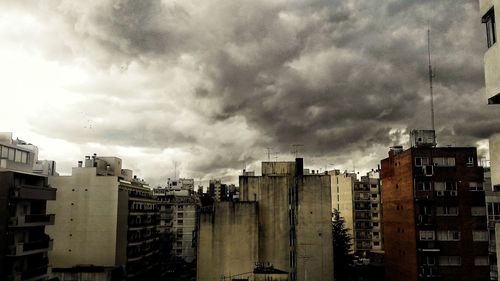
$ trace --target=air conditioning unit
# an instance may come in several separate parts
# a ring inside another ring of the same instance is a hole
[[[458,194],[458,192],[456,191],[450,191],[450,196],[457,196]]]
[[[436,191],[436,196],[444,196],[444,191]]]

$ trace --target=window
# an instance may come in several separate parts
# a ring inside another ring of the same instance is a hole
[[[8,148],[4,146],[1,146],[2,149],[1,154],[1,158],[6,158],[4,159],[8,158]]]
[[[430,241],[435,240],[435,232],[433,231],[420,231],[419,234],[420,240],[423,241]]]
[[[477,266],[488,266],[489,264],[488,256],[477,256],[475,257],[474,258],[474,265]]]
[[[178,220],[178,224],[183,224],[183,220]]]
[[[422,264],[425,265],[435,265],[436,263],[436,257],[434,256],[424,256],[422,260]]]
[[[431,182],[427,181],[423,182],[416,182],[416,186],[418,191],[430,191],[431,189]]]
[[[415,157],[415,166],[418,167],[422,166],[429,165],[429,159],[426,157]]]
[[[444,266],[460,266],[461,264],[461,257],[459,256],[439,256],[439,265]]]
[[[472,191],[484,191],[482,183],[474,182],[469,182],[469,190]]]
[[[500,203],[487,203],[488,209],[488,220],[493,221],[495,221],[500,220]]]
[[[14,161],[15,159],[15,149],[11,148],[8,148],[8,160]]]
[[[473,241],[488,241],[489,235],[488,231],[472,231],[473,237]]]
[[[434,166],[451,167],[455,166],[455,158],[453,157],[437,157],[433,158],[433,164]]]
[[[482,23],[485,23],[487,40],[487,44],[488,48],[495,44],[496,40],[496,33],[495,20],[494,9],[492,8],[484,15],[482,19]]]
[[[446,206],[437,206],[436,209],[436,215],[439,216],[458,216],[458,207]]]
[[[433,174],[433,166],[427,165],[429,166],[424,166],[423,169],[424,175],[427,176],[432,176]]]
[[[474,157],[470,156],[467,158],[466,166],[469,167],[474,167],[474,163],[475,163]]]
[[[21,162],[24,163],[28,163],[28,153],[26,152],[22,152],[21,157]]]
[[[22,151],[18,150],[16,150],[15,157],[15,162],[21,162],[21,155]]]
[[[473,206],[475,207],[471,207],[471,216],[485,216],[486,214],[486,208],[482,206]]]
[[[454,231],[449,230],[445,231],[438,231],[437,234],[437,240],[440,241],[459,241],[460,239],[460,232],[458,231]]]

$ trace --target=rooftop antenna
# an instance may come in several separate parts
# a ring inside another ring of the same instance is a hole
[[[434,132],[435,128],[434,109],[433,86],[433,81],[434,75],[432,67],[431,59],[430,38],[430,24],[428,24],[427,36],[428,50],[428,65],[429,79],[430,95],[431,115],[431,121],[432,129]]]
[[[271,148],[269,147],[266,148],[267,152],[268,161],[270,161]]]
[[[293,151],[295,158],[297,158],[299,153],[299,147],[304,147],[304,145],[302,144],[293,144],[292,143]]]

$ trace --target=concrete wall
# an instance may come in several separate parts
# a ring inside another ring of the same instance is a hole
[[[47,212],[56,214],[56,225],[46,227],[46,231],[54,240],[54,248],[49,254],[49,258],[53,267],[65,268],[83,264],[88,265],[92,264],[98,266],[116,266],[117,227],[118,205],[119,198],[117,177],[112,176],[106,177],[96,177],[96,168],[73,168],[72,176],[49,177],[49,182],[52,186],[57,188],[57,201],[48,201]]]
[[[354,222],[353,203],[354,199],[353,190],[354,179],[350,176],[346,176],[345,174],[339,174],[331,173],[331,192],[332,210],[337,209],[341,214],[345,221],[345,225],[348,229],[348,233],[354,238]]]
[[[297,281],[329,281],[333,280],[333,251],[331,223],[331,199],[330,176],[326,175],[310,175],[299,178],[298,192],[297,231],[296,253],[297,257]]]
[[[491,167],[491,180],[492,186],[499,185],[500,185],[500,134],[496,134],[492,136],[491,136],[489,140],[490,157],[491,163],[490,161]]]
[[[295,173],[295,162],[262,162],[262,166],[261,167],[263,176],[268,175],[294,175]]]
[[[499,26],[498,24],[499,15],[500,0],[480,0],[480,12],[479,17],[484,16],[492,7],[496,7],[495,11],[496,27],[496,38],[497,42],[489,48],[487,50],[484,55],[485,73],[485,82],[486,98],[490,98],[500,93],[500,49],[499,44],[500,39],[498,35],[498,30]],[[484,38],[484,44],[486,47],[486,34],[481,38]]]
[[[200,229],[197,268],[197,281],[210,281],[221,280],[222,275],[228,277],[233,275],[252,272],[255,264],[258,260],[258,205],[254,202],[216,202],[212,211],[202,213],[200,217]]]

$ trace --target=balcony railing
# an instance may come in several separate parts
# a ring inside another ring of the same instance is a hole
[[[11,217],[9,221],[9,226],[12,227],[24,227],[37,226],[50,225],[54,225],[55,219],[55,215],[53,214],[32,214],[30,215]]]
[[[43,240],[30,242],[18,243],[14,246],[10,246],[8,254],[10,256],[23,256],[37,253],[44,252],[52,250],[53,242],[52,238],[49,240]]]
[[[56,200],[56,189],[54,188],[43,186],[20,185],[14,187],[12,191],[11,197],[21,199],[44,200]]]

